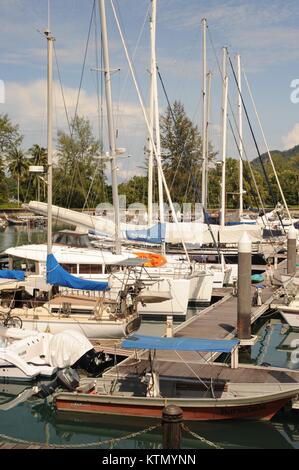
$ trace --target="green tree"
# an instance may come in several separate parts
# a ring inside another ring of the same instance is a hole
[[[175,101],[171,110],[169,106],[165,113],[161,116],[160,123],[161,136],[162,158],[163,167],[173,201],[178,203],[191,202],[199,202],[199,191],[201,184],[202,150],[202,140],[198,128],[187,115],[182,103]],[[209,159],[211,160],[216,156],[210,145]]]
[[[105,199],[106,182],[104,172],[105,164],[101,157],[102,144],[94,137],[90,122],[87,118],[77,116],[71,122],[72,136],[59,130],[58,135],[57,154],[58,162],[54,171],[54,200],[56,204],[65,207],[82,208],[83,206],[94,207]]]
[[[47,149],[38,145],[39,144],[34,144],[28,151],[29,156],[30,154],[31,160],[31,164],[37,166],[43,166],[45,170],[46,173],[47,171]],[[33,188],[38,201],[42,200],[41,199],[40,189],[41,181],[39,177],[39,175],[35,175],[33,180],[33,184],[32,186]],[[43,185],[43,193],[45,199],[45,182]]]
[[[18,147],[21,143],[23,138],[19,132],[19,126],[13,124],[7,114],[0,114],[0,176],[1,180],[0,185],[0,202],[7,202],[9,196],[7,176],[5,170],[6,160],[10,152],[14,147]]]
[[[9,164],[9,170],[11,174],[17,181],[17,199],[19,205],[20,203],[20,182],[27,179],[28,174],[29,162],[24,153],[21,149],[16,147],[12,147],[9,152],[7,157]]]
[[[127,182],[119,184],[119,188],[118,190],[120,195],[126,195],[126,201],[127,205],[138,203],[142,204],[147,205],[148,181],[147,177],[143,176],[135,176]]]
[[[13,125],[10,119],[7,114],[0,114],[0,157],[4,159],[12,149],[21,145],[23,138],[20,134],[18,125]]]

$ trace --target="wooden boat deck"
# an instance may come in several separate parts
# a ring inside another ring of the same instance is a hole
[[[159,372],[159,375],[164,377],[174,377],[194,381],[197,375],[203,380],[210,381],[210,379],[217,380],[232,381],[235,383],[299,383],[299,371],[292,371],[287,369],[246,365],[242,365],[237,369],[232,369],[229,365],[218,363],[199,363],[200,356],[196,353],[186,353],[176,356],[172,350],[172,356],[163,353],[156,356],[155,363],[155,370]],[[149,362],[145,357],[136,362],[136,358],[131,357],[116,367],[118,370],[118,377],[132,375],[141,375],[149,366]],[[106,378],[114,376],[112,369],[105,374]]]

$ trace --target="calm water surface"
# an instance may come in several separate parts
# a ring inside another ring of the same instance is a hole
[[[51,405],[41,400],[31,399],[26,402],[6,411],[1,409],[13,400],[20,393],[24,390],[25,386],[10,384],[0,384],[0,433],[29,441],[60,444],[79,444],[107,440],[112,441],[101,448],[161,449],[161,436],[159,430],[130,439],[125,439],[117,443],[113,443],[113,439],[143,429],[151,423],[133,419],[132,420],[102,416],[96,424],[91,422],[81,423],[76,416],[68,418],[57,415]],[[289,414],[281,414],[275,417],[270,423],[254,422],[201,423],[197,424],[191,423],[190,428],[207,439],[225,448],[299,448],[299,413],[293,412]],[[256,333],[259,337],[259,342],[243,357],[244,361],[262,365],[266,363],[279,367],[288,367],[294,370],[299,369],[299,365],[292,362],[290,343],[294,340],[299,338],[299,333],[291,332],[279,319],[269,320],[265,323],[259,323]],[[45,241],[45,234],[43,230],[31,230],[9,227],[4,231],[0,232],[0,252],[11,246],[28,243],[39,243]],[[141,332],[146,334],[161,335],[165,329],[165,324],[146,322],[142,325]],[[186,435],[182,443],[185,448],[204,448],[209,447]],[[197,312],[189,312],[190,316]]]

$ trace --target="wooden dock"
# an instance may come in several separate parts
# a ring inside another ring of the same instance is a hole
[[[235,338],[237,333],[237,297],[233,295],[232,289],[228,289],[227,293],[223,289],[215,291],[215,295],[222,297],[220,301],[203,310],[198,314],[191,318],[174,329],[174,337],[181,338],[198,338],[216,340],[229,340]],[[156,351],[156,359],[159,363],[159,371],[165,370],[170,367],[170,362],[177,364],[182,362],[194,365],[195,363],[202,364],[209,362],[213,362],[219,357],[218,353],[202,355],[200,356],[196,353],[185,352],[175,356],[173,351]],[[276,297],[279,287],[277,286],[266,286],[262,292],[262,306],[252,307],[251,324],[255,323],[261,316],[269,310],[271,304]],[[129,354],[127,358],[119,365],[109,370],[105,375],[110,375],[119,374],[120,370],[129,374],[129,368],[136,364],[136,358]],[[279,264],[276,274],[285,274],[287,261],[285,260]],[[148,352],[138,352],[138,357],[140,361],[146,360],[148,356]],[[253,297],[257,287],[252,286],[252,297]],[[299,375],[297,372],[296,378],[299,382]],[[187,370],[187,376],[191,372]],[[297,261],[299,264],[299,254]],[[165,368],[162,363],[166,364]]]

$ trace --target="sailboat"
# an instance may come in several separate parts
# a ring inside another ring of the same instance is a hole
[[[9,288],[13,294],[13,303],[7,307],[1,307],[1,313],[9,317],[12,312],[21,319],[22,327],[55,333],[71,328],[81,332],[90,338],[110,338],[126,336],[139,328],[141,321],[137,312],[137,291],[131,286],[123,286],[116,299],[110,300],[105,298],[105,292],[109,291],[108,282],[95,281],[79,278],[71,274],[62,267],[56,259],[53,253],[52,236],[52,104],[52,75],[53,43],[54,39],[48,29],[45,33],[48,46],[48,78],[47,82],[48,134],[48,179],[47,183],[48,191],[47,218],[48,225],[47,230],[47,244],[46,273],[43,273],[43,279],[46,275],[46,282],[48,286],[48,301],[44,299],[37,307],[21,308],[15,307],[14,302],[16,293],[20,287],[18,283],[24,281],[24,272],[22,279],[16,277],[16,272],[10,269],[3,273],[5,278],[14,281],[11,286],[2,286],[2,291]],[[52,296],[52,292],[62,287],[80,292],[82,295],[68,295]],[[85,299],[83,292],[103,292],[102,296],[95,299]],[[102,22],[105,29],[105,17]],[[109,96],[109,88],[106,95]]]

